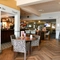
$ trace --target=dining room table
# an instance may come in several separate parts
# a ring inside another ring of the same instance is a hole
[[[28,41],[32,41],[38,39],[35,37],[33,35],[31,39],[30,36],[25,36],[27,37],[22,36],[21,38],[21,36],[15,39],[19,39],[20,41],[20,39]]]
[[[15,39],[18,40],[25,40],[27,44],[28,42],[30,45],[30,51],[29,51],[31,55],[32,50],[31,47],[31,42],[37,40],[37,38],[32,35],[32,38],[29,37],[31,36],[24,36],[26,37],[22,36],[21,38],[21,36]]]

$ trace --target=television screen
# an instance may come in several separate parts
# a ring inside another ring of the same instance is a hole
[[[44,24],[46,27],[50,27],[50,23],[46,23]]]

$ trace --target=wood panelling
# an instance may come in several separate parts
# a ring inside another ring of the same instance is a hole
[[[11,42],[9,41],[11,41],[10,36],[11,35],[15,34],[14,33],[14,30],[1,30],[1,43]]]

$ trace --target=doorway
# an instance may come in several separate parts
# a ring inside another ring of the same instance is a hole
[[[2,50],[3,50],[12,46],[11,45],[10,35],[13,35],[14,33],[14,24],[15,18],[14,20],[14,15],[6,12],[1,11],[1,42],[2,46],[1,44]]]
[[[14,21],[14,25],[15,27],[14,27],[14,31],[13,31],[17,38],[18,36],[20,36],[20,11],[14,9],[6,6],[7,6],[0,4],[0,17],[2,18],[0,20],[1,25],[0,25],[0,29],[2,28],[2,29],[7,29],[8,30],[9,28],[13,28],[13,27],[10,27],[12,24],[10,24],[10,26],[9,26],[9,24],[7,25],[7,23],[6,22],[10,23],[9,22],[13,22],[11,19],[12,18],[14,17],[15,19],[14,19],[15,21]],[[0,37],[0,52],[3,50],[1,49],[1,42],[3,42],[1,41],[1,37]],[[5,17],[9,17],[9,18],[3,18],[5,16]],[[0,33],[0,36],[1,36],[1,33]],[[7,28],[8,25],[9,27]],[[0,32],[2,31],[1,29]],[[3,23],[1,23],[3,21]],[[6,37],[6,34],[5,37]],[[12,16],[14,16],[12,17]],[[17,27],[19,27],[17,28]],[[8,32],[9,33],[9,31]],[[10,16],[10,17],[9,16]],[[2,20],[1,20],[2,19]],[[5,22],[4,21],[5,21]],[[18,25],[17,25],[18,24]],[[5,30],[6,31],[6,30]],[[9,36],[10,37],[10,36]],[[7,40],[8,40],[8,39]]]

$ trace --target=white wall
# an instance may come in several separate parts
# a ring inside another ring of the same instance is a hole
[[[56,39],[59,39],[60,27],[60,17],[57,17],[56,22]]]
[[[39,16],[30,15],[29,18],[25,17],[25,18],[22,19],[24,20],[38,20],[51,19],[56,19],[56,39],[58,39],[60,30],[60,11],[58,12],[46,13],[42,14]],[[57,27],[57,25],[58,25],[58,26]]]
[[[25,20],[23,19],[28,20],[34,19],[32,20],[38,20],[43,19],[41,20],[46,19],[57,19],[58,16],[60,16],[60,12],[55,12],[51,13],[46,13],[39,15],[41,16],[30,15],[29,18],[25,17],[22,19]]]

